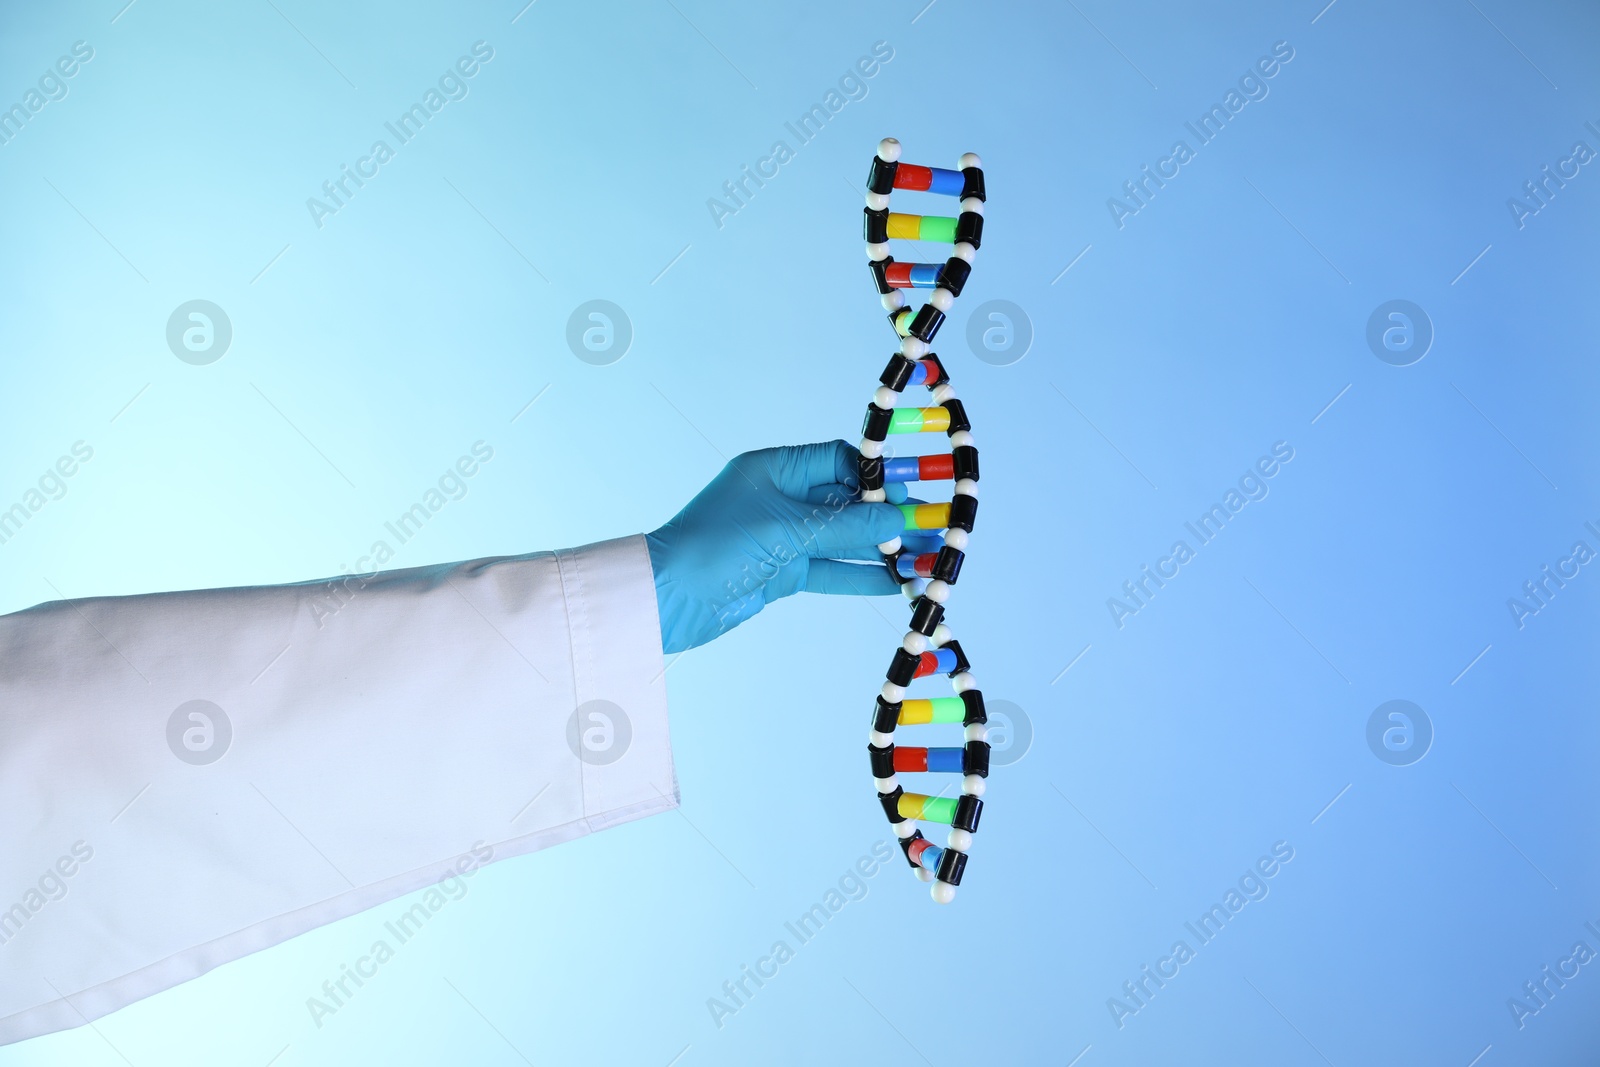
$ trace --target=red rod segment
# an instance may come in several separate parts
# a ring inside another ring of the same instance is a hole
[[[897,262],[888,263],[885,272],[885,278],[888,285],[892,288],[908,288],[912,287],[911,276],[911,268],[915,265],[910,262]]]
[[[926,455],[919,457],[919,480],[927,481],[932,480],[946,480],[954,478],[954,459],[953,454],[940,454]]]
[[[932,168],[902,163],[897,168],[892,187],[896,189],[916,190],[920,191],[930,189],[932,184]]]
[[[893,767],[896,772],[923,772],[927,771],[928,755],[927,747],[895,746],[893,754]]]

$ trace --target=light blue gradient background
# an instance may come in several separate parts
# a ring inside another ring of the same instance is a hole
[[[864,750],[868,704],[903,623],[901,603],[796,597],[671,666],[668,676],[683,809],[488,869],[319,1031],[305,999],[374,941],[400,901],[258,954],[83,1028],[0,1051],[0,1065],[516,1063],[1040,1063],[1448,1064],[1591,1064],[1600,1038],[1600,964],[1591,964],[1519,1032],[1505,1003],[1599,921],[1594,650],[1600,577],[1590,565],[1519,633],[1505,601],[1600,520],[1594,421],[1599,170],[1592,164],[1519,232],[1505,202],[1600,120],[1593,5],[1475,2],[1238,4],[1202,14],[1184,5],[744,4],[539,0],[434,10],[415,5],[189,4],[112,1],[0,12],[0,99],[9,104],[79,38],[96,56],[0,155],[4,384],[0,391],[0,502],[7,506],[79,438],[96,456],[0,553],[0,611],[75,596],[298,580],[340,572],[478,438],[496,457],[393,563],[397,566],[574,545],[658,526],[739,450],[852,435],[892,342],[861,262],[859,186],[877,138],[899,136],[909,161],[949,166],[967,149],[983,155],[991,201],[975,277],[940,338],[984,451],[983,512],[953,614],[988,696],[1024,707],[1037,734],[1027,757],[995,774],[966,886],[947,909],[898,866],[884,871],[719,1031],[705,1005],[888,830],[872,795]],[[1279,439],[1296,455],[1255,502],[1120,631],[1104,605]],[[495,59],[321,231],[304,204],[480,38]],[[1279,839],[1296,858],[1123,1029],[1105,1005]],[[1280,39],[1296,58],[1120,232],[1105,205]],[[880,39],[895,58],[721,230],[705,205]],[[623,305],[637,331],[631,352],[608,368],[580,363],[563,341],[571,309],[596,297]],[[1437,329],[1427,358],[1396,369],[1366,349],[1366,317],[1392,297],[1418,302]],[[1025,307],[1037,336],[1022,362],[994,368],[965,349],[967,315],[989,298]],[[189,367],[165,348],[167,315],[194,297],[225,307],[236,337],[220,363]],[[1424,707],[1437,735],[1421,763],[1391,768],[1365,746],[1368,714],[1396,697]]]

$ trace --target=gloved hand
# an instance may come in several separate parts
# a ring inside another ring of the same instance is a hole
[[[906,500],[905,485],[889,484],[889,503],[857,502],[857,450],[843,441],[757,450],[737,456],[672,520],[646,537],[655,579],[664,653],[676,653],[704,644],[759,612],[766,604],[799,591],[840,594],[887,595],[900,591],[875,546],[901,534],[904,519],[894,504]]]

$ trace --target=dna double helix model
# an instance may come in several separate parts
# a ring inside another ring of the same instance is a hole
[[[990,759],[984,701],[966,657],[945,618],[947,601],[961,571],[978,507],[978,455],[967,414],[931,344],[967,280],[982,236],[985,190],[979,157],[968,152],[954,170],[902,164],[900,142],[890,137],[880,142],[866,182],[865,237],[872,276],[900,345],[886,367],[866,413],[860,448],[859,476],[863,501],[886,501],[885,484],[953,480],[949,503],[905,503],[903,535],[877,546],[911,604],[909,628],[890,665],[874,711],[868,752],[878,797],[910,865],[940,904],[954,900],[980,818]],[[956,217],[894,213],[888,209],[893,190],[922,191],[960,198]],[[959,747],[918,747],[895,744],[896,727],[961,723],[965,742]],[[904,456],[890,455],[885,443],[891,434],[947,433],[948,453]],[[890,239],[952,244],[952,255],[942,264],[895,261],[889,250]],[[898,782],[899,773],[960,774],[960,793],[954,797],[908,792]],[[916,680],[938,674],[948,675],[955,697],[910,698],[907,690]],[[931,406],[896,406],[902,392],[913,385],[928,389]],[[947,844],[942,849],[924,836],[917,823],[949,825]],[[922,307],[909,307],[903,290],[933,290]]]

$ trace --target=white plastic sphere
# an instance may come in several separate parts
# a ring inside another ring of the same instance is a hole
[[[862,502],[882,502],[886,501],[886,492],[882,489],[877,489],[873,490],[862,490],[860,498]]]
[[[941,312],[949,312],[954,303],[954,297],[949,290],[939,287],[931,294],[928,302]]]
[[[965,551],[969,542],[969,535],[967,531],[954,527],[947,530],[944,536],[944,543],[954,549]]]
[[[881,409],[888,410],[893,409],[900,394],[887,386],[881,385],[874,391],[872,403]]]
[[[896,139],[889,136],[881,140],[877,148],[877,154],[879,158],[888,163],[898,162],[901,157],[902,148],[901,143]]]
[[[876,747],[883,748],[893,743],[893,733],[884,733],[873,729],[869,731],[869,743]]]
[[[952,447],[976,447],[975,439],[970,431],[958,431],[949,435],[949,440]]]
[[[913,578],[901,585],[901,592],[910,600],[914,600],[923,595],[927,584],[926,580],[921,578]]]
[[[937,647],[942,647],[955,637],[952,630],[947,624],[941,622],[937,624],[934,633],[931,635],[933,644]]]
[[[979,495],[977,481],[970,479],[960,479],[955,482],[954,491],[957,494],[964,494],[975,498]]]
[[[886,682],[880,691],[883,698],[886,703],[892,704],[900,702],[905,697],[905,688],[890,682]]]
[[[870,260],[874,262],[879,262],[889,257],[889,247],[887,243],[866,243],[866,249],[867,255]]]
[[[893,775],[886,778],[874,778],[874,783],[875,787],[880,794],[892,793],[898,785],[897,776]]]
[[[919,656],[924,652],[928,650],[929,644],[928,638],[920,632],[914,631],[908,631],[902,641],[902,648],[911,655]]]
[[[935,878],[934,874],[919,866],[915,870],[915,874],[918,879],[923,882],[932,882]]]
[[[977,688],[977,680],[969,671],[962,671],[952,676],[951,681],[954,692],[960,693]]]
[[[892,290],[891,292],[881,295],[881,303],[885,311],[894,311],[904,306],[906,302],[904,294],[899,290]]]
[[[963,154],[960,158],[957,169],[962,170],[970,168],[981,168],[982,165],[980,157],[975,153],[968,152]],[[880,145],[880,155],[881,153],[881,143]]]
[[[931,886],[931,897],[937,904],[949,904],[955,899],[957,887],[946,882],[938,881]]]
[[[977,797],[983,796],[986,791],[985,779],[977,775],[966,775],[963,781],[963,793]]]
[[[955,849],[962,852],[966,852],[970,850],[973,838],[971,832],[957,828],[952,828],[949,833],[947,844],[949,848]]]
[[[868,191],[866,194],[866,206],[874,211],[880,211],[886,209],[889,203],[889,194],[880,194]]]
[[[981,216],[984,211],[984,202],[975,197],[968,197],[962,199],[959,204],[960,211],[965,212],[970,212]]]
[[[914,820],[907,819],[900,822],[892,824],[896,836],[903,839],[912,837],[916,831],[916,824]]]
[[[902,547],[902,541],[898,536],[888,541],[881,543],[876,546],[880,552],[887,556],[897,551]]]
[[[927,343],[916,337],[905,337],[902,342],[901,351],[906,358],[913,360],[921,359],[928,353],[929,347]]]
[[[970,264],[974,262],[976,250],[969,242],[959,242],[954,245],[953,252],[954,256]]]
[[[979,723],[974,723],[965,727],[965,740],[970,742],[973,741],[986,741],[987,737],[987,728],[985,724]]]
[[[875,441],[863,439],[858,449],[862,456],[869,458],[877,458],[882,456],[885,448],[885,443],[881,441]]]
[[[923,595],[935,603],[944,604],[948,598],[950,591],[950,586],[942,580],[934,579],[928,583]]]
[[[932,402],[936,405],[941,405],[958,398],[956,392],[951,384],[946,383],[935,387],[930,394]]]

